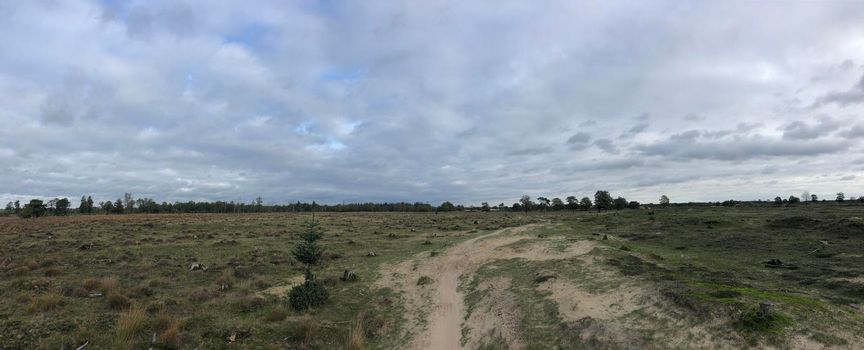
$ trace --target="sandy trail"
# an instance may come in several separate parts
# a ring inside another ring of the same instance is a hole
[[[430,257],[428,252],[419,255],[412,259],[396,265],[383,273],[378,285],[402,292],[406,299],[407,332],[414,336],[410,349],[461,349],[462,326],[465,314],[464,296],[458,289],[460,276],[471,274],[484,264],[497,259],[524,258],[530,260],[542,260],[572,255],[584,254],[595,246],[591,242],[584,241],[580,248],[556,252],[551,252],[547,245],[538,245],[533,249],[523,249],[519,250],[507,249],[495,250],[499,248],[529,238],[525,233],[539,224],[532,224],[519,227],[500,230],[464,241],[456,245],[435,257]],[[417,278],[421,276],[430,276],[434,281],[432,285],[417,286]],[[516,332],[505,332],[512,335]]]

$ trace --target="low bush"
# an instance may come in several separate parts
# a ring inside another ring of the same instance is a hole
[[[311,273],[307,273],[307,278],[303,284],[293,287],[289,293],[289,304],[294,309],[300,311],[325,304],[329,299],[329,294],[324,284],[316,280]]]
[[[266,321],[271,322],[278,322],[283,320],[287,317],[287,313],[283,308],[279,307],[273,309],[265,318]]]
[[[106,297],[106,301],[108,305],[111,309],[118,310],[124,309],[128,307],[131,303],[128,297],[115,291],[111,293]]]

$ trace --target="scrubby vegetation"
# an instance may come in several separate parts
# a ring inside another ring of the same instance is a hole
[[[380,266],[391,264],[428,250],[442,250],[454,243],[498,228],[523,225],[540,218],[474,213],[445,214],[424,213],[316,213],[319,231],[327,233],[315,241],[324,250],[317,265],[312,266],[316,284],[326,288],[330,301],[311,310],[295,311],[288,298],[292,287],[304,284],[305,264],[295,258],[293,252],[309,231],[310,213],[274,213],[270,214],[128,215],[81,215],[41,217],[37,220],[0,216],[0,347],[7,349],[75,348],[89,342],[88,349],[125,347],[116,342],[122,332],[131,348],[277,348],[343,348],[352,326],[350,321],[365,311],[365,348],[390,348],[399,340],[381,335],[399,332],[403,308],[398,295],[375,286]],[[146,319],[143,323],[130,322],[137,318],[126,316],[122,328],[118,320],[134,309]],[[387,238],[387,233],[397,233],[398,239]],[[193,264],[205,267],[191,270]],[[371,249],[377,254],[367,258]]]
[[[289,303],[294,310],[302,311],[323,305],[329,300],[329,294],[323,283],[315,279],[315,277],[311,272],[307,272],[304,282],[301,284],[292,288],[288,295]]]
[[[393,265],[406,264],[405,286],[428,294],[443,286],[435,271],[412,274],[412,268],[437,259],[452,259],[449,252],[460,242],[497,232],[505,237],[515,235],[512,244],[496,249],[478,269],[462,279],[466,310],[482,310],[506,300],[518,341],[535,346],[566,344],[586,347],[585,339],[610,347],[630,341],[650,347],[672,340],[675,331],[654,339],[646,328],[633,334],[637,339],[613,337],[617,325],[654,324],[665,328],[670,318],[707,332],[693,336],[743,346],[789,347],[793,337],[840,347],[856,347],[864,324],[855,310],[864,302],[864,259],[864,213],[857,202],[801,202],[794,205],[658,206],[651,209],[613,211],[531,210],[527,213],[485,211],[446,213],[318,213],[313,225],[310,214],[94,215],[50,216],[38,220],[0,217],[0,346],[8,349],[78,347],[87,342],[90,348],[341,348],[404,348],[419,331],[407,321],[412,308],[406,295],[381,282]],[[610,318],[596,317],[576,322],[570,302],[616,300],[616,292],[635,290],[629,300],[645,300],[676,317],[662,318],[640,306],[624,314],[616,305]],[[510,342],[512,334],[490,333],[465,326],[465,342],[490,348]],[[316,259],[306,259],[297,247],[314,242]],[[591,242],[597,247],[569,256],[579,242]],[[762,302],[772,303],[770,314],[757,313]],[[511,233],[494,230],[517,225],[526,230]],[[503,281],[510,284],[503,295],[494,288]]]

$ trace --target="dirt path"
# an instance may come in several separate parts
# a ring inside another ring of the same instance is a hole
[[[547,245],[532,245],[532,249],[496,249],[530,237],[526,233],[539,224],[534,224],[519,227],[500,230],[462,242],[434,257],[430,257],[428,252],[421,254],[412,259],[396,265],[383,273],[379,284],[383,287],[389,287],[402,293],[406,300],[407,336],[414,336],[409,349],[461,349],[462,327],[465,315],[464,296],[458,289],[460,276],[471,274],[484,264],[496,259],[525,258],[531,260],[544,260],[548,258],[561,258],[560,255],[583,254],[593,248],[593,244],[586,241],[582,248],[565,250],[555,254],[550,252]],[[417,280],[421,275],[433,278],[434,284],[418,286]],[[504,334],[517,334],[514,329]],[[505,327],[508,323],[512,327],[512,321],[499,325]]]

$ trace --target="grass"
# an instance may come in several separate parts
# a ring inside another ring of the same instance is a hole
[[[290,253],[308,229],[309,214],[140,215],[45,217],[34,221],[0,216],[0,277],[0,329],[5,329],[0,348],[70,348],[70,339],[90,341],[88,348],[114,348],[119,316],[138,304],[153,319],[162,309],[173,319],[183,319],[176,348],[226,348],[230,334],[236,333],[234,347],[251,348],[295,347],[342,348],[351,329],[351,320],[362,311],[372,312],[391,335],[401,331],[402,302],[397,294],[374,287],[380,266],[400,262],[420,252],[441,251],[460,241],[504,227],[518,226],[537,220],[534,216],[474,213],[316,213],[324,237],[317,242],[329,252],[313,270],[322,282],[326,282],[331,302],[310,311],[310,320],[304,320],[305,313],[289,309],[286,290],[282,295],[267,294],[265,290],[287,285],[292,279],[303,274],[303,267]],[[34,317],[27,311],[30,304],[44,294],[61,295],[59,306],[50,309],[51,318]],[[369,336],[364,343],[365,348],[375,349],[399,347],[400,337]],[[151,323],[135,339],[136,344],[148,344],[155,332],[158,339],[167,328]],[[361,277],[355,281],[339,281],[346,269]],[[284,309],[285,317],[277,321],[267,321],[271,312]],[[208,272],[188,270],[192,262],[207,264]],[[375,250],[375,258],[365,255]]]
[[[33,299],[27,307],[28,313],[34,313],[39,312],[44,313],[53,311],[59,308],[63,304],[63,300],[61,296],[57,294],[50,293],[48,294],[41,295]]]
[[[133,307],[119,315],[116,328],[116,338],[118,347],[126,348],[130,348],[134,347],[135,340],[141,333],[147,325],[147,314],[141,307]]]
[[[348,334],[345,348],[348,350],[361,350],[365,348],[366,336],[367,331],[366,328],[366,316],[365,312],[362,312],[357,315],[352,324]]]
[[[694,318],[724,317],[728,331],[752,334],[757,341],[772,334],[801,333],[825,344],[846,344],[837,332],[859,334],[864,330],[864,319],[854,308],[864,302],[864,285],[854,281],[864,275],[864,238],[851,218],[864,216],[860,206],[819,205],[782,208],[676,208],[599,213],[530,213],[317,213],[323,237],[318,242],[328,252],[313,270],[331,295],[328,304],[303,311],[290,310],[286,294],[270,293],[303,275],[303,267],[290,253],[308,231],[308,215],[300,214],[68,216],[28,220],[6,217],[0,219],[0,326],[4,331],[0,348],[57,348],[90,341],[90,348],[113,348],[122,332],[132,345],[148,345],[154,333],[164,348],[345,348],[351,338],[364,334],[364,349],[404,348],[404,338],[382,334],[402,334],[404,307],[401,297],[376,285],[380,268],[416,256],[431,257],[462,241],[497,229],[537,222],[546,223],[518,244],[530,245],[558,238],[552,249],[563,250],[569,240],[592,240],[607,248],[593,253],[601,264],[629,280],[648,282],[664,292],[662,297]],[[486,295],[470,287],[485,278],[510,277],[522,316],[520,332],[532,349],[577,342],[580,325],[565,324],[556,304],[535,287],[551,280],[580,281],[587,292],[603,292],[617,283],[585,269],[581,260],[548,261],[495,261],[464,282],[468,310]],[[742,315],[763,300],[775,302],[781,327],[743,326]],[[775,258],[797,266],[797,270],[764,268],[762,261]],[[340,281],[346,269],[362,278],[352,282]],[[189,271],[189,265],[196,262],[209,266],[208,271]],[[357,327],[356,317],[366,312],[363,333]],[[809,254],[821,246],[820,240],[829,242],[828,248]],[[494,340],[487,348],[499,346]]]

